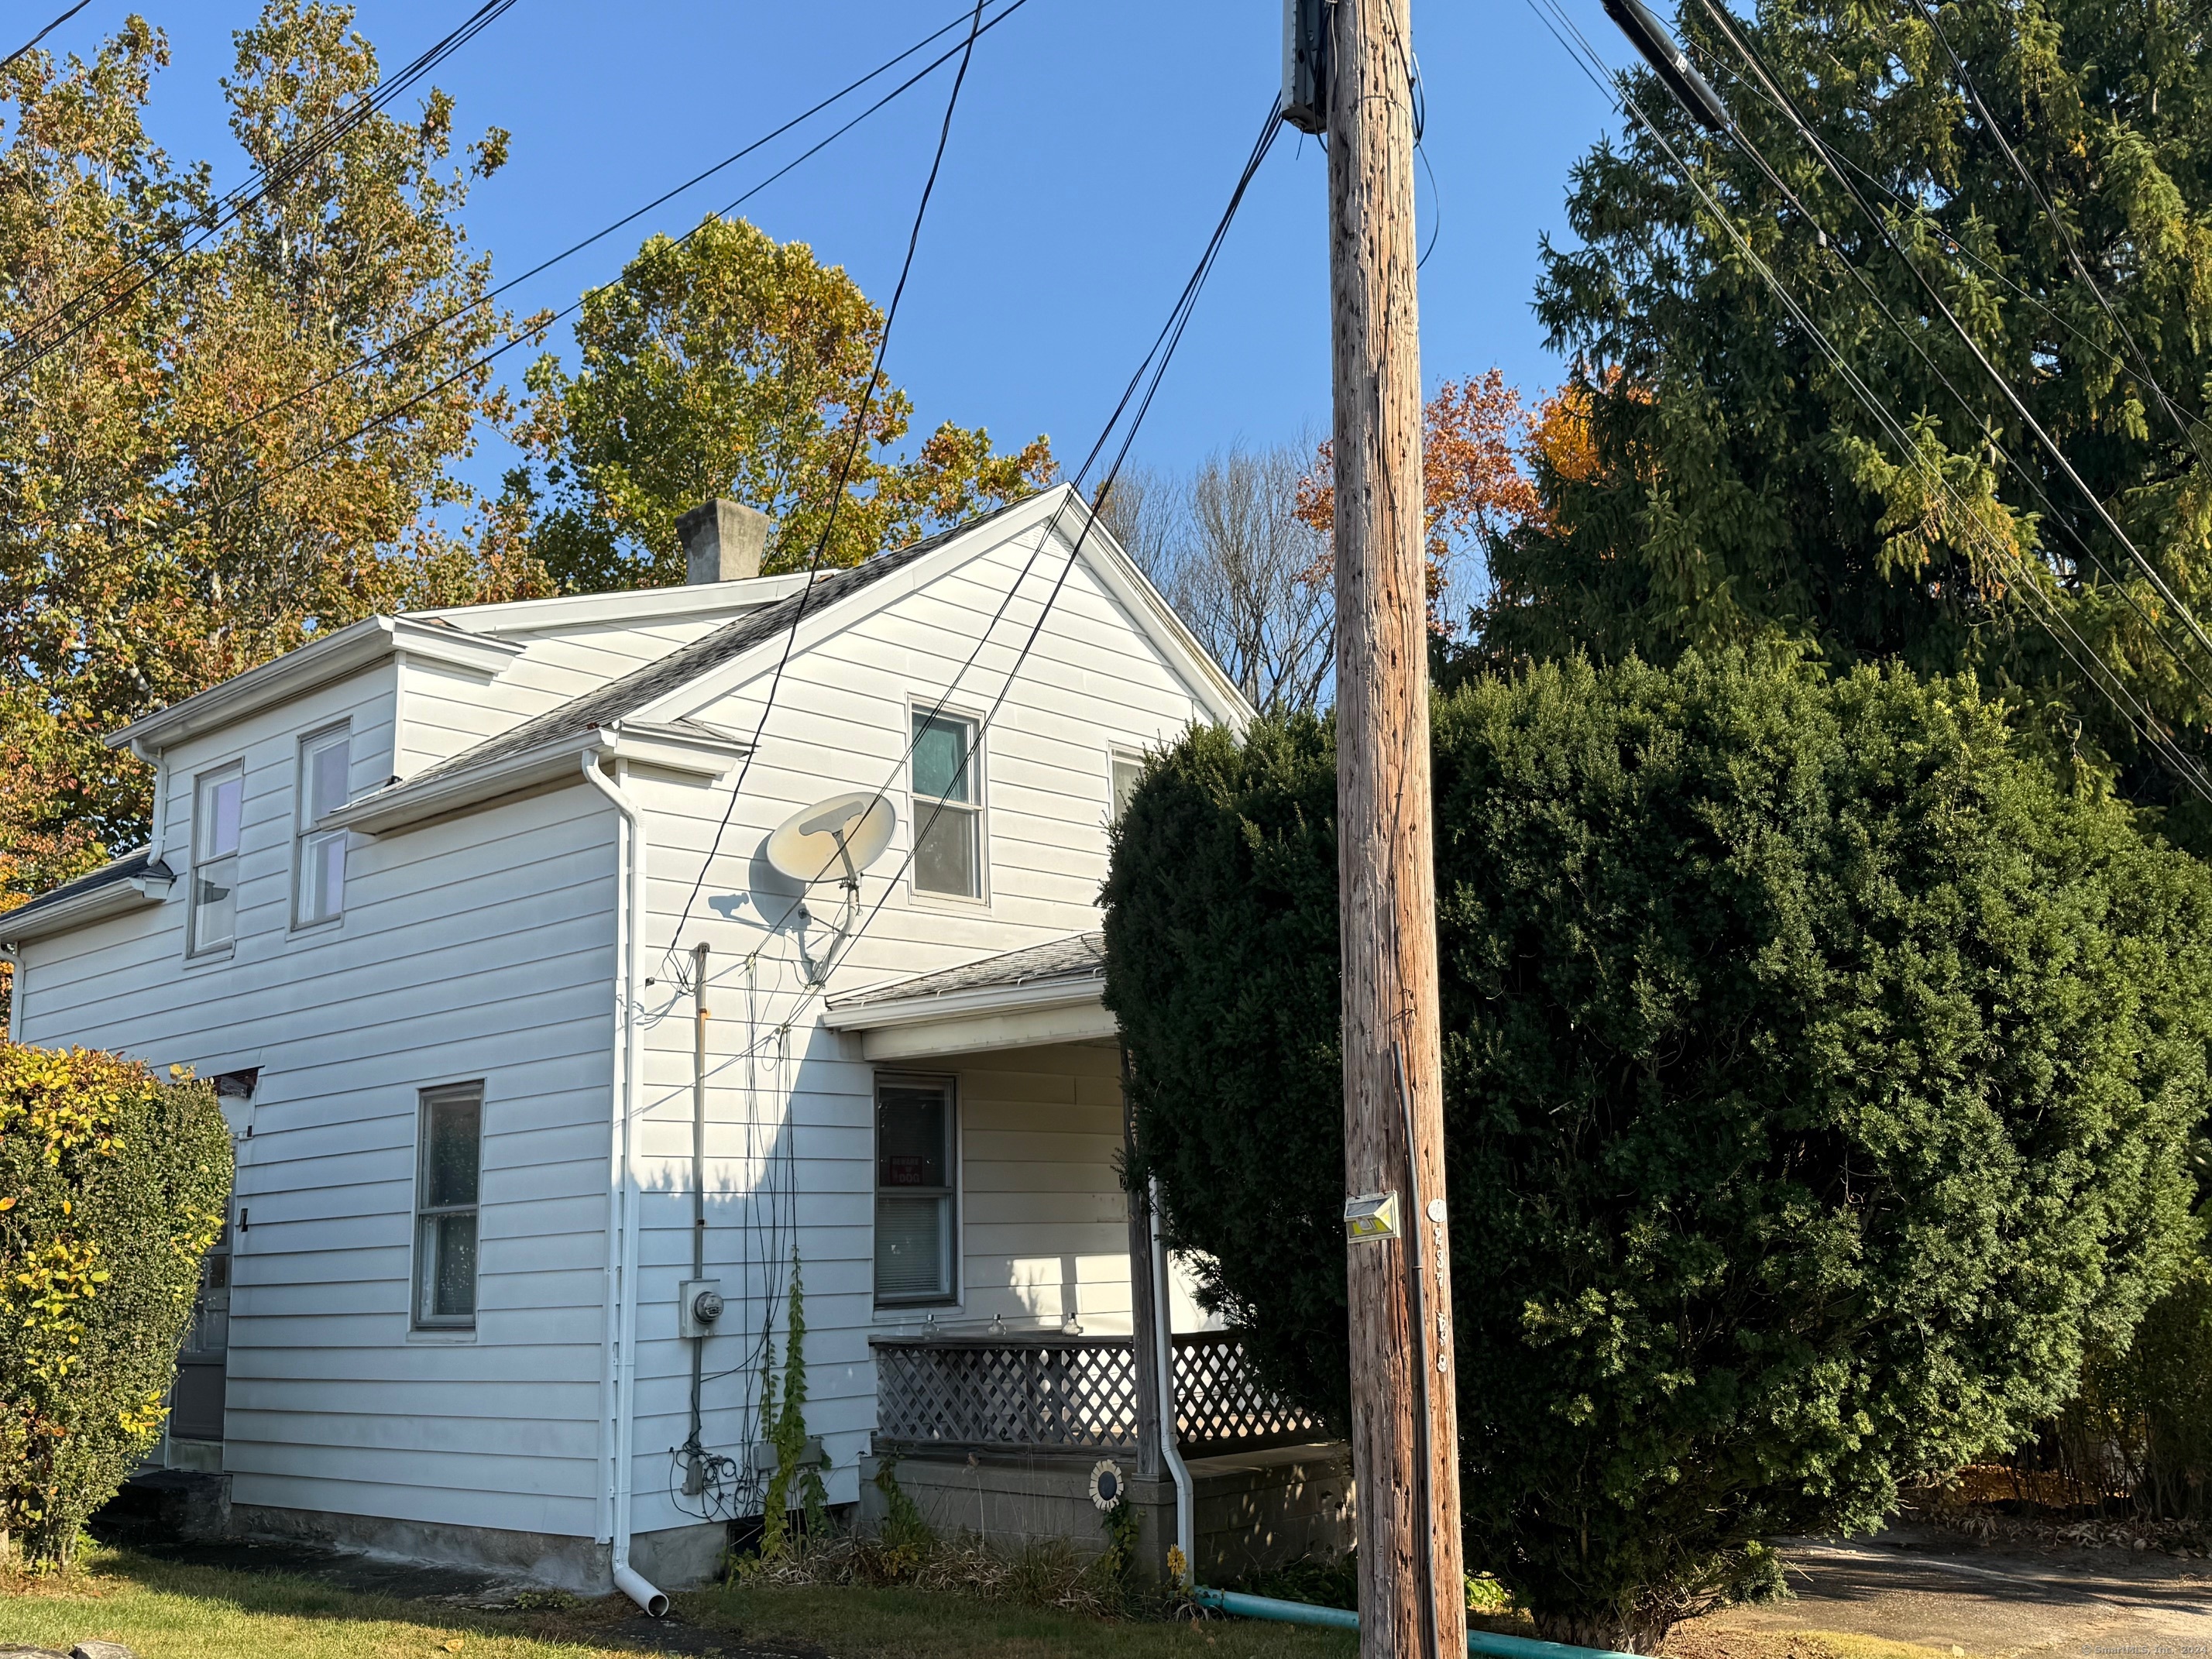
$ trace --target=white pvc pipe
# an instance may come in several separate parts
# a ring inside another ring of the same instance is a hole
[[[636,1013],[642,981],[641,941],[647,914],[647,842],[641,808],[633,799],[605,777],[595,750],[582,756],[581,775],[613,805],[621,820],[617,859],[627,840],[628,883],[618,888],[617,931],[623,998],[617,1033],[620,1051],[621,1084],[617,1136],[618,1219],[610,1230],[616,1305],[610,1308],[606,1375],[613,1397],[611,1552],[613,1583],[652,1618],[667,1613],[669,1598],[630,1566],[633,1428],[635,1369],[636,1285],[639,1186],[635,1177],[633,1129],[641,1085]]]
[[[624,1561],[617,1561],[613,1569],[613,1578],[617,1588],[628,1596],[651,1617],[658,1619],[665,1616],[670,1605],[668,1596],[637,1573]]]
[[[1167,1258],[1160,1229],[1158,1187],[1156,1179],[1150,1182],[1148,1212],[1151,1262],[1154,1283],[1156,1352],[1161,1451],[1177,1491],[1176,1540],[1184,1564],[1183,1583],[1194,1583],[1194,1499],[1192,1478],[1176,1443],[1176,1408],[1172,1346],[1172,1308]]]

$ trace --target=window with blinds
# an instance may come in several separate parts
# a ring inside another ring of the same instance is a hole
[[[878,1079],[877,1099],[874,1298],[878,1305],[946,1304],[955,1299],[956,1174],[956,1103],[951,1079]]]

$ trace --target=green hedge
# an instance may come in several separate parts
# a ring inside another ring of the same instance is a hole
[[[0,1531],[15,1534],[33,1563],[66,1563],[81,1523],[110,1496],[161,1434],[166,1395],[191,1311],[202,1256],[221,1229],[234,1168],[230,1139],[212,1091],[203,1083],[161,1080],[142,1066],[95,1051],[51,1051],[0,1042]]]
[[[1691,657],[1672,670],[1560,665],[1463,687],[1434,708],[1438,911],[1463,1486],[1470,1567],[1493,1571],[1554,1636],[1606,1646],[1650,1644],[1677,1617],[1773,1583],[1762,1535],[1871,1526],[1894,1504],[1899,1483],[2010,1443],[2075,1389],[2085,1347],[2120,1342],[2179,1261],[2190,1191],[2182,1149],[2205,1109],[2212,999],[2212,886],[2196,861],[2145,839],[2128,809],[2025,755],[1972,686],[1866,671],[1846,678]],[[1142,1176],[1158,1176],[1173,1239],[1206,1260],[1205,1287],[1279,1385],[1340,1423],[1347,1412],[1332,735],[1322,723],[1194,732],[1152,763],[1117,832],[1107,894],[1108,993],[1131,1048]]]

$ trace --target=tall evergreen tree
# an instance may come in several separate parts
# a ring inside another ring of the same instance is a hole
[[[2135,799],[2174,805],[2177,832],[2203,842],[2212,817],[2116,703],[2139,702],[2192,758],[2212,754],[2212,654],[2177,607],[2212,617],[2212,432],[2203,425],[2212,343],[2212,9],[2201,0],[1964,0],[1929,10],[1917,0],[1763,0],[1751,22],[1688,0],[1680,19],[1686,46],[1731,105],[1741,141],[1698,133],[1649,75],[1635,88],[1683,165],[1638,126],[1594,149],[1574,171],[1568,206],[1576,246],[1547,246],[1537,311],[1575,374],[1536,453],[1547,509],[1492,543],[1494,590],[1479,629],[1492,660],[1583,649],[1668,661],[1685,648],[1778,635],[1806,642],[1838,665],[1891,659],[1927,673],[1972,670],[2075,754],[2113,767]],[[1737,234],[1801,303],[1910,439],[1901,443],[1775,296]],[[1941,313],[1938,294],[2095,495],[2094,505],[2068,479]],[[2100,504],[2158,574],[2153,581],[2098,515]],[[1776,95],[1781,94],[1835,155],[1829,167]],[[1731,28],[1771,76],[1771,89],[1746,64]]]

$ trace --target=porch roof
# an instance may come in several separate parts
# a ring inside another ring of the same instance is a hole
[[[865,1057],[872,1060],[915,1059],[1063,1042],[1110,1041],[1119,1028],[1103,1002],[1105,963],[1103,933],[1094,931],[981,958],[949,969],[845,994],[827,1001],[823,1020],[831,1028],[859,1036]]]

